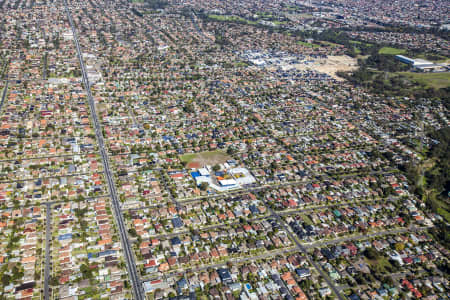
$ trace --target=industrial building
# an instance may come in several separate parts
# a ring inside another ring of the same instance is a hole
[[[426,71],[433,70],[438,68],[442,68],[442,66],[441,65],[437,65],[432,62],[426,60],[409,58],[405,56],[401,55],[396,55],[395,58],[400,61],[422,71]]]

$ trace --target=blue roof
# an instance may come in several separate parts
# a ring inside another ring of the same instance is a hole
[[[380,296],[386,296],[388,293],[389,292],[385,289],[380,288],[378,289],[377,290],[378,294],[380,294]]]
[[[218,269],[217,272],[218,273],[221,280],[224,281],[231,280],[231,276],[228,269],[224,268],[220,268],[222,269]]]
[[[178,228],[183,226],[183,224],[182,220],[178,217],[172,219],[172,223],[174,228]]]
[[[251,205],[250,204],[249,209],[253,214],[257,214],[259,212],[256,206],[257,205]]]
[[[111,255],[116,253],[116,250],[105,250],[107,251],[102,251],[98,253],[98,255],[99,257],[104,256],[106,256]]]
[[[186,286],[187,284],[187,282],[185,278],[180,279],[177,283],[178,287],[182,288]]]
[[[301,276],[309,276],[311,273],[309,269],[305,268],[299,269],[301,268],[298,268],[295,270],[298,275]]]
[[[59,241],[63,240],[72,239],[72,233],[68,233],[66,234],[60,235],[58,238]]]
[[[191,176],[195,179],[197,177],[201,176],[199,172],[195,171],[197,172],[191,172]]]
[[[179,237],[177,235],[175,238],[174,236],[171,240],[172,245],[180,245],[181,243],[181,241]]]

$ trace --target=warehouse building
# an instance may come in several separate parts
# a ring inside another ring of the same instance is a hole
[[[414,68],[418,69],[422,71],[428,71],[433,70],[437,68],[441,68],[442,66],[434,64],[433,62],[428,61],[421,59],[417,59],[409,58],[405,56],[401,55],[395,55],[396,59],[406,64],[410,65]]]

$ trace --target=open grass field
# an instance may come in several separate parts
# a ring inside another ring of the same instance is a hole
[[[406,54],[404,53],[408,52],[404,49],[395,48],[391,47],[384,47],[379,50],[379,54],[396,55]]]
[[[185,163],[189,166],[199,168],[197,167],[202,167],[207,165],[211,166],[223,163],[232,158],[222,151],[216,150],[218,151],[210,151],[198,153],[193,153],[185,154],[180,156],[180,160]]]
[[[301,214],[301,217],[303,221],[304,221],[306,225],[313,225],[313,223],[311,219],[305,214]]]
[[[226,22],[238,22],[245,23],[253,25],[258,24],[257,22],[247,20],[241,17],[237,16],[225,15],[220,15],[210,14],[209,13],[208,18],[219,21]]]
[[[320,45],[321,44],[325,46],[336,47],[341,47],[342,45],[334,43],[327,41],[320,41]]]
[[[250,65],[246,62],[241,61],[239,62],[234,63],[234,66],[237,67],[247,67]]]
[[[446,222],[450,222],[450,212],[447,210],[443,208],[439,207],[438,209],[437,207],[437,213],[443,217],[446,221]]]
[[[428,87],[437,88],[435,89],[450,87],[450,72],[428,73],[403,72],[398,73],[406,76],[411,79],[423,84]]]
[[[321,47],[319,45],[311,43],[309,43],[301,41],[297,41],[297,44],[304,46],[314,48],[316,48]]]
[[[280,21],[274,20],[276,21],[271,21],[276,25],[283,25],[288,23],[285,21]]]
[[[368,43],[364,43],[360,41],[354,40],[352,40],[348,41],[352,44],[357,45],[363,45],[363,44],[367,46],[371,46],[373,44]]]
[[[352,40],[348,41],[353,45],[354,50],[356,54],[360,54],[361,52],[361,51],[360,47],[362,46],[366,46],[368,47],[373,45],[369,43],[364,43],[360,41]]]
[[[390,272],[388,271],[392,269],[392,266],[388,259],[388,258],[382,256],[378,258],[371,260],[367,259],[367,262],[371,267],[373,269],[379,270],[378,271],[383,274],[388,273]]]

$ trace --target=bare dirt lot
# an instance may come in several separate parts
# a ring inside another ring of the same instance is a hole
[[[320,59],[315,61],[315,64],[312,65],[311,68],[319,72],[327,74],[338,80],[341,80],[341,78],[337,77],[336,74],[339,71],[352,71],[358,68],[357,60],[348,56],[329,56],[325,59]]]
[[[187,163],[188,168],[197,168],[202,167],[207,165],[211,166],[224,163],[231,158],[225,153],[221,151],[207,151],[209,152],[193,153],[187,154],[180,156],[180,160]]]
[[[343,80],[335,74],[339,71],[352,71],[357,69],[358,67],[357,63],[357,59],[344,55],[341,56],[329,56],[324,59],[311,59],[307,64],[305,63],[295,64],[294,67],[298,70],[311,70],[327,74],[336,79],[337,80]]]

